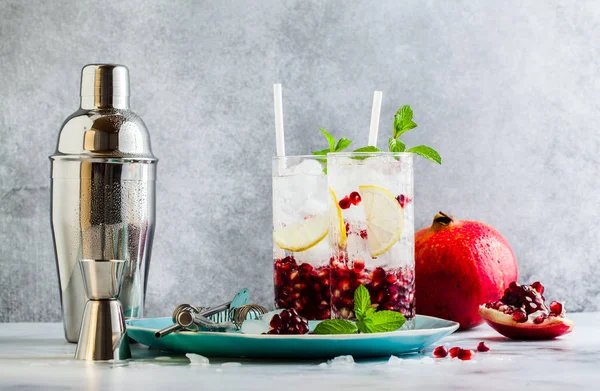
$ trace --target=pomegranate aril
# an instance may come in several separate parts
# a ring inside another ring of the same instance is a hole
[[[403,194],[401,194],[397,196],[396,199],[402,208],[407,204],[409,199]]]
[[[359,193],[355,191],[354,191],[350,193],[349,198],[350,202],[354,205],[358,205],[361,201],[361,197]]]
[[[443,358],[447,356],[448,354],[448,350],[443,346],[439,346],[435,348],[433,352],[434,357],[439,358]]]
[[[273,316],[270,322],[270,326],[275,328],[279,326],[281,323],[281,317],[277,314]]]
[[[365,265],[363,261],[354,261],[353,266],[354,271],[356,272],[360,272],[364,269]]]
[[[526,322],[528,317],[527,318],[527,314],[522,309],[518,309],[514,311],[512,315],[512,318],[515,322],[522,323]]]
[[[477,349],[477,351],[482,352],[486,352],[490,350],[490,348],[486,345],[484,341],[482,341],[478,344]]]
[[[556,301],[552,301],[549,307],[551,312],[556,313],[554,314],[560,315],[563,311],[563,306],[560,302]]]
[[[374,281],[379,282],[383,280],[385,278],[386,274],[383,268],[379,267],[373,271],[373,272],[371,277]]]
[[[544,286],[538,281],[537,281],[532,284],[531,283],[531,287],[535,290],[541,295],[543,294],[544,290]]]
[[[450,349],[449,352],[450,357],[453,358],[457,357],[461,349],[460,347],[454,347]]]
[[[343,198],[338,202],[338,203],[341,209],[348,209],[351,205],[352,204],[349,198],[347,196]]]
[[[544,322],[545,318],[544,316],[540,315],[535,318],[533,322],[536,324],[540,324]]]
[[[460,360],[469,360],[472,358],[473,352],[473,351],[466,349],[460,349],[457,356]]]
[[[300,272],[306,275],[306,274],[310,274],[313,270],[313,266],[307,263],[302,263],[299,268]]]
[[[361,230],[359,234],[362,239],[367,239],[368,237],[368,235],[367,230]]]

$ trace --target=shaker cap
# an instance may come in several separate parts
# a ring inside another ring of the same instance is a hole
[[[116,158],[120,161],[137,160],[143,159],[148,162],[156,162],[151,149],[149,133],[142,119],[129,109],[129,72],[127,66],[114,64],[90,64],[83,67],[81,75],[81,108],[67,118],[63,124],[59,136],[56,152],[50,159],[54,160],[74,160],[103,159],[110,158],[113,163]]]
[[[129,71],[126,66],[117,64],[88,64],[83,67],[81,77],[81,89],[80,93],[82,108],[99,108],[103,107],[126,108],[129,106]]]

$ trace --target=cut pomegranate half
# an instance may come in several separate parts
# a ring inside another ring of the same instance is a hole
[[[539,281],[529,285],[520,285],[515,282],[511,282],[505,291],[503,297],[498,301],[487,303],[479,307],[479,314],[490,326],[504,336],[514,339],[526,340],[537,339],[552,339],[571,332],[574,326],[573,322],[565,317],[564,307],[561,303],[554,301],[548,306],[543,295],[544,287]]]
[[[550,316],[545,319],[539,324],[535,322],[537,316],[533,319],[528,318],[526,322],[518,322],[514,320],[512,315],[501,312],[492,308],[486,308],[483,304],[479,309],[479,313],[486,322],[490,326],[501,334],[512,339],[552,339],[571,332],[573,328],[573,321],[563,317]]]

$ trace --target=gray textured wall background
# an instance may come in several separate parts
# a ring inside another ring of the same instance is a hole
[[[435,212],[441,209],[461,218],[485,221],[504,233],[518,257],[522,281],[542,280],[552,298],[563,298],[570,310],[600,310],[600,244],[597,220],[600,212],[600,135],[598,131],[600,100],[600,3],[592,1],[366,1],[362,2],[298,1],[1,1],[0,6],[0,283],[0,321],[57,321],[60,315],[57,281],[49,220],[49,161],[62,120],[77,108],[80,67],[89,62],[115,62],[129,65],[132,82],[132,108],[146,120],[159,163],[157,229],[147,299],[147,316],[167,315],[180,302],[213,303],[229,298],[236,289],[247,285],[259,302],[271,301],[270,159],[274,154],[272,83],[283,82],[288,154],[298,154],[325,147],[317,126],[366,144],[373,89],[384,90],[381,139],[390,131],[393,113],[403,102],[412,104],[419,127],[405,138],[411,145],[428,144],[437,148],[445,160],[441,168],[420,160],[416,166],[416,226],[428,226]]]

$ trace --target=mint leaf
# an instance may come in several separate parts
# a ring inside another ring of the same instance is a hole
[[[411,105],[404,105],[399,109],[397,115],[398,113],[400,114],[400,118],[404,121],[412,120],[413,116],[413,111],[410,106]]]
[[[360,321],[364,319],[366,314],[368,310],[371,306],[371,302],[370,295],[367,289],[364,285],[360,285],[354,292],[354,310],[356,318]]]
[[[334,149],[335,144],[335,140],[333,136],[324,129],[323,128],[319,128],[320,131],[324,134],[328,141],[330,147],[330,151],[332,152],[335,151],[335,147]]]
[[[365,146],[367,147],[362,147],[354,150],[353,152],[366,152],[364,153],[373,152],[383,152],[383,151],[373,146]]]
[[[326,154],[330,152],[330,150],[329,149],[325,149],[323,150],[310,152],[314,155],[318,155],[316,156],[323,155],[328,155]]]
[[[371,307],[366,311],[365,316],[365,318],[367,318],[372,315],[372,314],[376,312],[376,308],[372,307]]]
[[[346,138],[340,138],[338,141],[337,145],[335,146],[334,151],[337,152],[341,151],[348,147],[352,142],[352,141]]]
[[[365,146],[367,147],[362,147],[355,150],[353,152],[371,153],[376,152],[383,152],[383,151],[373,146]],[[352,159],[361,160],[363,160],[369,157],[370,156],[354,156],[356,157],[352,157]]]
[[[357,327],[354,323],[347,320],[337,319],[332,320],[325,320],[318,324],[312,333],[321,335],[326,334],[357,334]]]
[[[394,129],[393,134],[394,138],[398,138],[404,133],[418,126],[412,119],[413,117],[413,111],[409,105],[403,105],[397,112],[394,117]]]
[[[420,145],[420,146],[413,147],[406,150],[406,152],[411,152],[419,155],[425,158],[438,164],[441,164],[441,158],[439,154],[433,149],[429,147],[424,145]]]
[[[370,321],[370,332],[387,332],[394,331],[398,329],[404,324],[406,320],[404,316],[400,313],[395,311],[383,310],[385,311],[378,311],[370,315],[365,321]]]
[[[323,149],[325,150],[316,151],[312,151],[311,153],[316,156],[325,156],[330,152],[329,149]],[[317,158],[316,160],[323,164],[325,164],[327,163],[327,159],[325,158]],[[326,173],[326,168],[324,168],[324,172]]]
[[[358,329],[361,333],[372,333],[374,328],[374,324],[372,319],[368,318],[366,318],[366,319],[358,321],[356,325]]]
[[[404,152],[406,147],[404,143],[401,140],[393,138],[388,139],[388,145],[390,153],[391,152]]]

